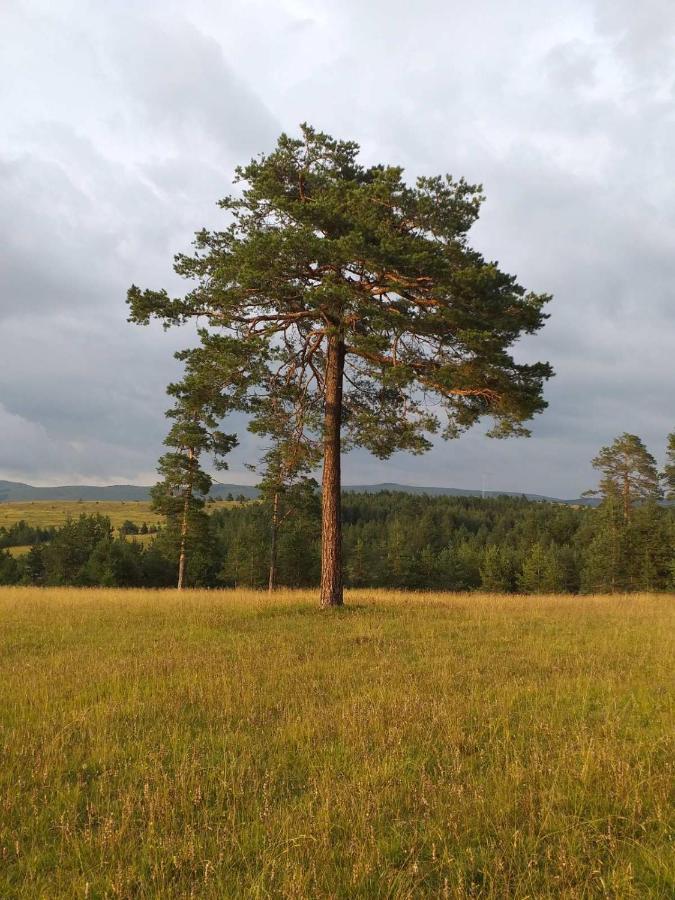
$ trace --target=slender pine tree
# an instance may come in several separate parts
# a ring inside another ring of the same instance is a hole
[[[201,457],[208,454],[216,468],[223,469],[228,467],[224,458],[237,444],[236,435],[223,433],[218,427],[218,420],[228,412],[227,396],[222,392],[222,374],[203,364],[207,358],[203,353],[189,351],[178,355],[186,362],[186,373],[183,381],[168,386],[168,393],[176,399],[175,406],[165,414],[174,421],[164,442],[170,449],[158,461],[158,472],[163,478],[151,491],[153,508],[166,517],[169,540],[172,536],[177,545],[178,565],[177,586],[180,591],[185,586],[189,547],[196,544],[196,538],[208,531],[204,507],[213,479],[201,466]]]
[[[604,499],[618,495],[621,499],[624,518],[629,521],[635,504],[657,499],[662,495],[659,475],[655,458],[650,454],[643,442],[637,435],[625,433],[615,439],[611,445],[602,448],[597,456],[593,459],[592,465],[603,474],[598,489],[586,491],[586,495],[601,495]]]

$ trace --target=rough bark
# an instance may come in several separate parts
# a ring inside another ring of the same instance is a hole
[[[630,500],[630,484],[628,476],[626,475],[623,480],[623,506],[624,518],[627,522],[630,518],[630,509],[631,505]]]
[[[343,336],[336,334],[329,336],[325,378],[324,447],[322,490],[322,540],[321,563],[321,592],[320,601],[322,607],[341,606],[343,601],[341,512],[341,475],[340,468],[342,396],[345,350]]]
[[[186,496],[184,503],[183,515],[181,525],[181,534],[179,555],[178,576],[177,589],[182,590],[184,586],[186,562],[186,543],[188,527],[188,500]]]
[[[271,535],[270,564],[268,589],[271,594],[276,588],[277,576],[277,543],[279,523],[279,492],[275,489],[273,500]]]
[[[189,525],[189,513],[193,487],[192,466],[196,455],[191,448],[189,452],[190,468],[190,475],[184,496],[183,511],[181,525],[181,533],[179,555],[178,578],[177,589],[181,591],[184,587],[186,563],[186,548]]]

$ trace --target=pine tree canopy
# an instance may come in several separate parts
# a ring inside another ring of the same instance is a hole
[[[668,440],[666,454],[666,464],[662,476],[665,487],[666,497],[669,500],[675,500],[675,431],[668,435]]]
[[[290,384],[322,406],[328,339],[336,336],[343,345],[345,372],[342,421],[349,438],[383,458],[400,448],[420,452],[429,445],[424,433],[438,430],[439,418],[424,402],[432,394],[445,411],[444,434],[452,437],[487,413],[495,418],[494,435],[524,432],[522,422],[545,408],[541,386],[553,372],[547,363],[517,364],[508,351],[519,336],[536,332],[542,326],[547,295],[528,293],[510,276],[468,246],[467,233],[477,218],[482,198],[479,187],[448,177],[420,177],[414,186],[407,185],[399,166],[360,166],[356,143],[337,141],[304,125],[299,139],[281,135],[275,150],[236,170],[243,192],[219,202],[229,221],[224,231],[199,231],[193,254],[176,256],[175,270],[195,284],[183,298],[171,299],[165,291],[129,289],[130,320],[146,324],[152,316],[171,326],[197,316],[243,343],[247,366],[265,365],[276,383]]]
[[[661,495],[660,481],[656,461],[643,442],[637,435],[625,433],[615,439],[612,445],[602,448],[597,456],[593,459],[592,464],[602,475],[598,490],[586,491],[586,494],[600,494],[606,499],[613,496],[623,498],[624,514],[628,516],[632,507],[637,503],[658,499]]]

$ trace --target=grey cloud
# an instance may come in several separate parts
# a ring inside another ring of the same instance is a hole
[[[206,139],[235,159],[255,148],[267,146],[276,137],[277,123],[261,101],[236,74],[227,63],[218,42],[183,19],[170,19],[160,22],[136,21],[133,16],[121,29],[115,29],[113,42],[108,48],[108,55],[117,80],[130,102],[139,105],[138,117],[144,120],[144,128],[160,134],[163,147],[170,146],[194,147],[201,140]]]
[[[2,449],[0,460],[3,476],[9,479],[23,480],[27,473],[40,472],[40,483],[76,483],[89,480],[101,483],[132,481],[147,483],[153,479],[153,466],[148,464],[146,453],[129,448],[123,441],[115,442],[100,441],[95,435],[88,435],[85,440],[80,440],[75,436],[68,438],[53,433],[50,429],[9,412],[0,404],[0,433],[2,437]]]
[[[580,0],[560,6],[479,0],[469,5],[342,0],[243,4],[194,3],[82,5],[68,0],[56,7],[34,0],[2,10],[7,40],[0,159],[0,331],[0,475],[36,480],[151,477],[164,433],[165,383],[177,373],[172,351],[194,339],[190,331],[143,330],[125,324],[124,294],[130,282],[181,290],[171,271],[172,254],[188,247],[194,230],[223,221],[214,201],[229,192],[233,166],[270,147],[277,133],[306,119],[335,135],[360,140],[366,160],[402,163],[410,175],[447,171],[484,183],[488,199],[471,240],[531,289],[555,293],[546,329],[517,347],[521,359],[551,359],[558,374],[546,389],[550,408],[533,422],[530,441],[488,441],[479,427],[459,441],[440,443],[422,459],[399,454],[386,465],[357,450],[345,460],[345,477],[352,482],[392,480],[475,488],[486,474],[488,486],[572,496],[595,482],[589,461],[599,447],[624,430],[637,431],[659,456],[675,420],[673,397],[675,189],[670,172],[674,153],[675,11],[669,1]],[[242,439],[225,480],[251,480],[244,463],[254,461],[260,445],[235,422]]]
[[[653,77],[662,77],[664,66],[671,64],[675,43],[675,9],[669,0],[644,0],[640,5],[627,0],[597,0],[593,5],[595,25],[599,33],[611,40],[615,51],[623,61],[629,63],[634,82],[641,87]]]

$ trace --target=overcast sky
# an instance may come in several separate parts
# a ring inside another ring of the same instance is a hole
[[[345,457],[344,478],[349,483],[385,482],[527,491],[571,498],[596,482],[588,460],[622,431],[635,432],[661,460],[666,436],[675,426],[675,4],[670,0],[530,0],[258,0],[162,0],[1,0],[0,22],[0,478],[36,483],[151,482],[166,428],[164,385],[179,372],[171,353],[190,342],[189,332],[127,325],[124,298],[129,284],[177,289],[171,257],[189,246],[194,230],[221,222],[214,201],[229,193],[234,166],[272,147],[280,131],[294,131],[301,121],[362,145],[363,161],[402,164],[410,176],[448,172],[483,184],[488,197],[471,243],[533,290],[554,293],[546,328],[516,351],[521,359],[550,359],[557,373],[545,391],[550,408],[535,420],[531,439],[489,440],[480,426],[458,441],[441,442],[423,458],[399,454],[385,464],[359,450]],[[223,480],[249,482],[246,461],[255,462],[256,446],[246,433]]]

